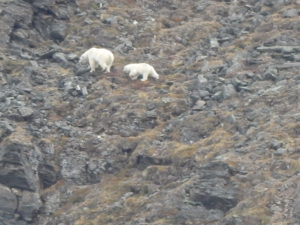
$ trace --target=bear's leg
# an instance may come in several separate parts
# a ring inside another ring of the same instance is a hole
[[[107,65],[106,70],[107,73],[110,73],[111,65]]]
[[[107,65],[103,62],[101,61],[103,60],[99,60],[97,61],[100,66],[102,70],[103,71],[107,71]]]
[[[142,77],[141,81],[147,81],[149,74],[147,73],[143,73],[143,79]]]
[[[89,63],[91,70],[90,71],[91,73],[95,71],[96,66],[95,61],[89,58]]]

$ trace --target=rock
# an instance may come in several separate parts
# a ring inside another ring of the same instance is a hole
[[[199,99],[193,107],[193,110],[199,111],[203,109],[206,103],[205,101],[200,100]]]
[[[209,92],[204,90],[200,90],[199,92],[199,96],[205,100],[207,100],[209,98],[210,94]]]
[[[32,68],[32,67],[24,69],[29,73],[27,74],[30,74],[31,81],[33,85],[43,85],[48,79],[48,74],[43,72],[37,71],[33,69]]]
[[[85,24],[90,25],[94,23],[91,19],[87,18],[84,20]]]
[[[265,72],[263,76],[265,80],[269,80],[276,81],[278,78],[277,79],[278,75],[278,71],[277,69],[273,67],[269,67],[266,72]]]
[[[54,166],[48,163],[40,163],[38,169],[38,175],[41,181],[42,186],[43,188],[47,188],[51,186],[56,183],[58,179],[58,175],[57,171],[56,171]]]
[[[239,91],[243,88],[248,85],[247,83],[242,81],[237,78],[236,78],[232,80],[232,83],[237,91]]]
[[[7,121],[0,121],[0,142],[6,137],[10,135],[13,131],[14,133],[14,129],[12,125]]]
[[[52,57],[55,61],[64,65],[68,65],[69,62],[68,61],[66,58],[65,54],[60,52],[57,52],[53,54]]]
[[[50,30],[50,36],[54,41],[58,42],[62,42],[65,38],[67,34],[67,26],[63,23],[53,23],[52,25],[51,23]]]
[[[3,219],[10,219],[14,218],[15,210],[16,212],[18,202],[17,201],[17,197],[12,193],[8,187],[1,185],[0,186],[0,215],[1,223]]]
[[[10,187],[24,190],[33,191],[37,190],[38,184],[37,170],[38,160],[39,154],[34,146],[24,144],[9,140],[2,144],[0,148],[1,152],[0,159],[0,183],[4,184]]]
[[[73,61],[77,61],[79,59],[78,55],[74,54],[75,53],[71,53],[66,56],[67,58],[67,60]]]
[[[66,80],[63,84],[65,90],[67,91],[73,89],[73,82],[69,80],[67,82]]]
[[[149,166],[150,165],[169,165],[171,164],[171,160],[166,158],[157,158],[144,155],[139,155],[136,157],[136,161],[135,164],[137,168],[143,170]]]
[[[89,72],[90,70],[90,68],[88,67],[80,67],[76,70],[75,74],[76,72],[76,76],[80,76],[84,74]]]
[[[201,90],[205,90],[207,88],[208,80],[202,75],[198,75],[197,79],[198,77],[198,88]]]
[[[0,32],[1,36],[0,45],[4,46],[9,43],[13,32],[16,30],[14,29],[18,27],[27,28],[31,25],[33,15],[33,11],[31,7],[28,3],[21,1],[12,1],[10,2],[6,2],[8,3],[3,5],[1,4],[0,6],[2,10],[3,8],[3,13],[1,13],[0,28]]]
[[[17,211],[21,216],[22,219],[29,222],[32,222],[39,210],[42,205],[42,203],[38,194],[39,193],[34,193],[25,191],[24,193],[23,191],[21,198],[20,198],[18,207]]]
[[[29,107],[22,107],[18,109],[18,111],[21,117],[22,118],[26,120],[27,119],[31,119],[34,113],[33,109]]]
[[[82,95],[84,96],[88,95],[88,92],[86,87],[82,87],[81,90]]]
[[[287,151],[285,148],[280,148],[276,150],[274,154],[277,155],[282,155],[288,152]]]
[[[294,200],[293,207],[294,211],[293,209],[293,213],[298,223],[299,221],[300,223],[300,185],[298,181],[297,186],[297,187]]]
[[[88,158],[88,157],[87,153],[83,152],[69,151],[61,155],[61,160],[60,164],[61,168],[61,175],[64,179],[76,184],[85,184],[87,181],[87,173],[86,169]]]
[[[174,126],[173,124],[174,127],[171,132],[172,132],[175,137],[178,137],[181,142],[188,143],[190,144],[197,141],[202,138],[207,137],[218,124],[219,123],[217,118],[213,115],[204,111],[200,111],[186,118],[182,121],[174,122],[173,120]]]
[[[297,190],[299,164],[296,159],[299,153],[298,138],[300,134],[299,93],[300,44],[299,35],[300,27],[295,9],[299,11],[300,0],[207,1],[203,0],[170,1],[74,0],[1,0],[0,5],[0,140],[0,224],[11,225],[105,224],[124,225],[149,224],[163,225],[202,224],[246,225],[300,223]],[[93,46],[113,49],[115,56],[114,68],[111,73],[89,73],[89,67],[78,63],[79,53]],[[161,75],[160,81],[130,81],[122,72],[123,65],[133,62],[148,62],[154,65]]]
[[[292,62],[290,63],[278,64],[274,66],[278,69],[287,69],[295,67],[300,67],[300,63],[298,62]]]
[[[224,99],[222,91],[217,91],[214,95],[213,93],[212,99],[218,101],[222,101]]]
[[[134,49],[132,41],[128,40],[130,39],[121,38],[121,41],[122,43],[118,45],[115,49],[117,51],[121,53],[127,53],[132,50]]]
[[[212,209],[220,210],[225,213],[235,206],[238,202],[238,190],[235,184],[228,179],[233,175],[231,169],[225,164],[221,162],[212,162],[199,169],[200,174],[198,178],[193,178],[192,184],[185,187],[185,190],[188,195],[189,200],[193,203],[203,205],[207,209],[211,210]]]
[[[210,41],[210,47],[213,48],[218,48],[219,47],[219,43],[217,39],[215,38],[211,38]]]
[[[266,46],[262,46],[255,49],[260,52],[274,52],[291,53],[296,53],[300,52],[300,46],[272,46],[268,47]]]
[[[44,51],[40,52],[38,52],[35,54],[41,58],[39,59],[51,59],[54,54],[59,50],[57,49],[55,49],[51,48],[53,49],[48,49]]]
[[[236,91],[233,85],[231,84],[229,84],[223,87],[223,89],[222,94],[224,99],[227,99],[235,95],[236,95]]]
[[[297,9],[290,9],[283,12],[283,17],[287,18],[291,18],[295,17],[299,15],[299,10]]]

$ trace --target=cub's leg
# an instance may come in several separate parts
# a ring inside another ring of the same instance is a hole
[[[147,81],[149,74],[147,73],[143,73],[143,79],[142,77],[141,81]]]

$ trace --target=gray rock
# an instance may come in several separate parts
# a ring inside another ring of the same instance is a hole
[[[208,80],[202,75],[198,75],[198,81],[199,89],[203,89],[207,87],[206,86],[208,82]]]
[[[181,142],[188,143],[192,143],[196,141],[209,135],[212,130],[216,127],[219,122],[217,118],[216,118],[212,115],[211,114],[204,111],[200,111],[190,116],[181,121],[177,121],[179,122],[175,124],[172,132],[176,133],[178,132],[179,139]]]
[[[0,141],[2,141],[5,137],[9,136],[13,131],[14,133],[14,129],[8,121],[0,121]]]
[[[28,3],[21,1],[9,1],[11,2],[6,1],[7,4],[3,5],[1,5],[1,9],[6,13],[2,13],[0,23],[0,31],[1,37],[0,42],[0,46],[2,45],[4,46],[9,43],[12,36],[12,32],[14,31],[16,27],[22,27],[22,28],[26,27],[26,28],[31,24],[32,20],[33,12],[32,8]]]
[[[58,42],[62,42],[65,38],[65,37],[67,34],[67,26],[63,23],[53,23],[50,27],[50,36],[54,41]]]
[[[263,76],[265,80],[269,80],[276,81],[278,78],[278,70],[274,67],[269,67],[266,72],[265,72]]]
[[[88,95],[88,92],[86,87],[82,87],[81,90],[82,95],[84,96]]]
[[[56,62],[61,63],[64,65],[68,65],[68,61],[65,54],[60,52],[57,52],[53,54],[52,57]]]
[[[300,67],[300,63],[298,62],[290,62],[292,63],[286,62],[288,63],[280,64],[276,64],[275,67],[279,69],[287,69],[295,67]]]
[[[223,87],[223,89],[222,94],[224,99],[227,99],[235,95],[236,95],[236,91],[233,85],[231,84],[227,84],[227,85]]]
[[[22,107],[18,109],[18,111],[20,115],[23,119],[29,119],[33,116],[34,112],[35,111],[31,108],[27,107]]]
[[[72,86],[73,82],[71,81],[65,81],[63,85],[64,85],[64,89],[67,91],[71,89],[73,89],[73,84]]]
[[[288,18],[290,18],[295,17],[299,15],[299,10],[297,9],[290,9],[283,12],[283,17]]]
[[[212,99],[219,101],[223,100],[224,99],[223,92],[221,91],[217,91],[217,92],[213,94]]]
[[[86,169],[88,158],[88,156],[86,152],[69,151],[61,155],[61,160],[60,164],[61,168],[61,176],[66,180],[72,182],[76,184],[85,184],[87,181],[87,173]]]
[[[280,148],[283,147],[283,142],[276,140],[274,140],[271,144],[271,149],[272,147],[275,151],[276,150]]]
[[[262,47],[258,47],[256,50],[260,52],[274,52],[291,53],[296,53],[300,52],[300,46],[269,46],[271,47],[267,46],[260,46]]]
[[[121,53],[127,53],[132,50],[134,49],[132,41],[129,41],[131,40],[125,38],[121,38],[121,41],[122,43],[118,45],[115,49],[117,51]]]
[[[36,55],[40,57],[40,59],[51,59],[54,54],[59,50],[55,49],[51,48],[53,49],[48,49],[44,51],[40,52],[36,52]]]
[[[90,25],[94,23],[93,20],[92,20],[88,18],[87,18],[84,20],[85,24]]]
[[[198,111],[204,109],[204,107],[206,103],[205,101],[199,100],[198,100],[195,105],[194,105],[192,109]]]
[[[239,191],[234,183],[227,180],[234,174],[230,167],[226,164],[221,162],[212,162],[199,169],[199,176],[192,178],[192,182],[185,189],[187,196],[190,202],[197,205],[203,205],[206,209],[211,210],[220,210],[225,213],[235,206],[238,202],[238,197]]]
[[[0,183],[7,185],[7,186],[30,191],[35,191],[39,184],[37,174],[38,160],[40,156],[37,150],[34,146],[22,144],[8,140],[7,142],[0,147]],[[30,155],[30,157],[27,156]]]
[[[288,152],[287,151],[285,148],[278,148],[275,152],[274,154],[277,155],[282,155]]]
[[[73,53],[71,53],[66,56],[68,60],[73,61],[77,61],[79,57],[77,57],[79,56]]]
[[[79,67],[75,72],[77,77],[78,76],[84,75],[84,74],[89,72],[90,70],[91,69],[87,66],[85,67]]]
[[[19,205],[17,211],[21,216],[23,220],[30,222],[31,222],[36,215],[38,211],[42,205],[42,203],[38,194],[39,193],[35,193],[24,191],[19,201]]]
[[[205,99],[206,97],[210,96],[210,93],[208,91],[204,90],[200,90],[199,93],[199,95],[200,97]]]
[[[211,38],[210,41],[210,47],[213,48],[218,48],[219,47],[219,43],[217,39],[218,38]]]
[[[298,181],[297,186],[297,187],[294,199],[293,208],[293,212],[294,216],[297,220],[297,222],[300,222],[300,184]]]
[[[46,162],[44,163],[40,163],[38,167],[38,175],[41,182],[43,188],[47,188],[51,186],[57,182],[58,178],[58,173],[55,169],[55,168],[56,167],[51,164]]]
[[[12,193],[8,187],[1,185],[0,186],[0,220],[2,220],[2,218],[9,219],[14,218],[14,215],[17,208],[17,197]]]

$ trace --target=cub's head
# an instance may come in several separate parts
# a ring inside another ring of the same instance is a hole
[[[155,71],[155,73],[153,73],[152,77],[156,79],[159,79],[159,73],[158,75]]]
[[[128,65],[124,66],[123,71],[123,72],[128,73],[130,72],[130,67],[131,66]]]

